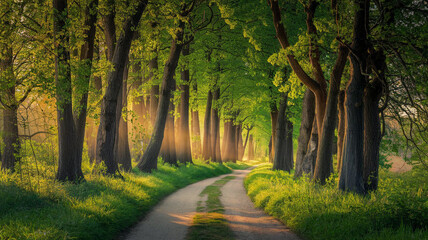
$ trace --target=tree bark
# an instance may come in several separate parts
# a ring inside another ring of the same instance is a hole
[[[115,8],[115,0],[107,0],[106,3],[106,8],[107,12],[108,13],[103,16],[103,23],[105,39],[107,47],[107,58],[110,62],[112,61],[115,50],[116,40],[116,30],[115,17],[116,13]]]
[[[206,160],[210,159],[211,155],[211,151],[212,145],[210,139],[211,141],[209,134],[211,127],[211,118],[212,98],[213,96],[211,90],[209,90],[207,100],[205,115],[204,121],[204,125],[203,144],[203,156],[204,160]]]
[[[308,146],[310,141],[315,112],[315,101],[313,93],[308,89],[306,89],[303,100],[302,113],[301,122],[298,140],[298,147],[296,155],[296,160],[295,177],[300,177],[303,173],[303,161],[309,147]]]
[[[135,80],[131,87],[139,94],[133,98],[132,101],[132,109],[135,113],[139,122],[144,126],[145,126],[145,121],[144,123],[146,111],[146,105],[144,96],[144,92],[141,88],[141,85],[149,79],[144,79],[143,83],[143,79],[141,75],[141,61],[139,61],[134,64],[132,69],[136,79]]]
[[[14,104],[10,106],[5,106],[3,113],[3,131],[4,131],[3,135],[4,151],[1,160],[2,160],[1,169],[7,169],[14,173],[15,163],[20,161],[20,151],[21,147],[18,135],[18,120],[17,116],[18,105]],[[15,85],[12,87],[7,90],[9,97],[15,98]]]
[[[247,130],[247,132],[245,140],[242,151],[242,158],[240,159],[243,159],[247,145],[251,129],[253,128],[251,127],[250,126]]]
[[[100,118],[100,124],[97,137],[97,162],[103,161],[107,168],[106,174],[120,176],[117,162],[114,159],[114,147],[116,132],[116,112],[117,100],[123,79],[123,74],[125,66],[125,61],[128,56],[134,32],[136,29],[142,14],[147,4],[147,1],[139,1],[134,14],[128,18],[124,24],[122,33],[116,45],[112,61],[114,68],[108,75],[107,79],[108,85],[104,96],[102,102]]]
[[[226,147],[226,156],[224,157],[224,161],[227,161],[236,162],[237,158],[236,149],[236,127],[231,121],[228,134],[228,139]]]
[[[338,107],[339,111],[338,116],[339,121],[338,124],[338,130],[337,151],[337,171],[340,176],[340,172],[342,167],[342,156],[344,139],[345,131],[345,125],[346,121],[345,116],[345,109],[344,105],[345,99],[345,91],[341,90],[338,97]]]
[[[183,31],[185,24],[180,19],[179,23],[179,27],[176,33],[176,38],[172,40],[172,42],[169,56],[164,68],[164,71],[162,81],[162,89],[157,110],[156,119],[153,132],[150,141],[146,150],[143,155],[139,161],[138,167],[141,171],[150,172],[154,169],[157,169],[157,158],[162,144],[168,110],[170,104],[170,100],[174,86],[175,81],[174,80],[175,70],[176,70],[183,45],[182,46],[183,38]]]
[[[284,156],[285,166],[288,172],[290,172],[294,167],[294,161],[293,156],[294,158],[293,151],[293,124],[287,117],[286,120],[286,130],[285,134],[286,134],[285,148],[285,152]]]
[[[159,154],[162,158],[164,162],[174,165],[177,165],[177,157],[175,132],[174,119],[174,112],[175,108],[173,100],[173,96],[171,96],[166,123],[165,129],[164,132],[164,136],[161,147],[160,154]],[[172,91],[175,91],[176,87],[175,79],[174,81]]]
[[[268,147],[269,151],[268,149],[269,153],[269,162],[270,162],[274,163],[273,162],[272,154],[273,156],[272,149],[273,146],[272,141],[272,136],[271,134],[269,141]]]
[[[248,153],[248,160],[254,160],[254,144],[253,137],[251,134],[249,137]]]
[[[380,122],[379,116],[380,112],[378,106],[383,90],[382,80],[384,80],[386,67],[385,56],[381,50],[373,52],[372,63],[376,75],[373,80],[367,83],[364,92],[364,163],[363,176],[365,191],[376,191],[378,186],[379,164],[379,148],[381,139]]]
[[[275,150],[273,166],[273,170],[278,170],[291,171],[287,167],[285,163],[285,158],[286,150],[285,148],[287,135],[286,132],[286,127],[287,123],[286,118],[286,114],[288,94],[286,93],[281,93],[280,105],[278,113],[278,118],[276,126],[276,138],[274,142],[275,146],[274,148]]]
[[[340,45],[338,52],[338,57],[332,71],[330,82],[330,86],[328,95],[326,111],[322,127],[323,127],[322,134],[319,144],[316,163],[314,173],[314,180],[324,184],[327,179],[330,175],[333,168],[332,163],[332,148],[334,137],[334,131],[336,127],[337,104],[338,98],[338,94],[340,90],[340,84],[343,71],[346,64],[346,59],[348,55],[348,49],[344,45]]]
[[[184,83],[180,86],[181,94],[181,99],[179,109],[179,116],[180,116],[178,124],[179,124],[178,129],[178,136],[179,138],[177,142],[177,158],[180,162],[185,163],[192,163],[191,144],[190,134],[189,127],[189,111],[190,89],[190,79],[188,65],[181,72],[181,79]],[[187,56],[190,54],[189,43],[183,47],[182,54],[183,56]]]
[[[222,162],[221,157],[219,141],[220,143],[220,135],[219,131],[220,131],[219,125],[220,123],[219,112],[219,108],[218,104],[220,96],[220,90],[219,85],[218,87],[216,83],[214,91],[213,92],[213,105],[211,109],[211,145],[212,143],[211,152],[211,160],[214,162]]]
[[[197,100],[196,99],[193,105],[192,116],[191,120],[192,138],[192,152],[196,158],[200,157],[202,153],[201,152],[202,149],[201,142],[200,124],[199,119],[199,113],[197,104]],[[195,82],[191,84],[196,95],[197,89],[197,84],[195,80],[192,80]]]
[[[152,86],[150,92],[150,120],[153,127],[155,125],[156,115],[158,107],[159,101],[158,102],[159,94],[159,85],[155,83],[152,83]],[[149,81],[152,80],[153,82],[154,78],[154,72],[157,71],[158,67],[158,60],[157,53],[156,51],[156,55],[149,63],[149,67],[150,71],[149,76]]]
[[[312,129],[311,136],[308,146],[307,152],[305,156],[304,157],[302,164],[302,174],[307,174],[311,177],[313,176],[314,172],[317,154],[318,144],[318,133],[317,128],[316,119],[315,117],[312,125]]]
[[[271,140],[272,140],[271,156],[270,158],[272,163],[274,161],[276,150],[275,152],[276,146],[277,130],[278,114],[278,110],[276,104],[276,102],[272,103],[274,104],[271,103],[271,110],[270,114],[271,118],[271,124],[272,136]]]
[[[364,130],[363,121],[363,109],[364,111],[363,100],[364,89],[366,82],[366,77],[362,71],[366,71],[367,43],[367,34],[366,34],[369,4],[369,0],[354,0],[356,6],[353,31],[353,39],[351,47],[354,53],[350,54],[351,70],[351,77],[346,90],[346,129],[343,153],[343,161],[339,184],[339,189],[345,191],[349,191],[361,194],[365,192],[363,180],[363,134]]]
[[[81,63],[80,68],[78,75],[79,81],[82,85],[81,90],[82,95],[80,97],[79,104],[80,105],[74,108],[74,120],[76,128],[77,151],[78,163],[78,169],[82,169],[81,168],[83,153],[83,146],[85,138],[85,131],[87,114],[88,96],[91,74],[92,64],[95,42],[96,25],[97,17],[98,0],[91,0],[85,10],[86,17],[85,24],[86,29],[84,32],[85,37],[84,42],[81,48],[81,54],[80,59]]]
[[[116,109],[116,124],[117,131],[115,139],[114,154],[115,161],[120,165],[122,170],[129,172],[132,168],[131,158],[129,146],[128,135],[128,130],[127,113],[125,115],[125,119],[122,113],[124,108],[127,112],[127,103],[128,103],[127,98],[128,93],[127,90],[127,85],[129,66],[129,59],[127,58],[123,75],[123,82],[119,92],[118,101]]]
[[[69,39],[66,22],[68,17],[67,2],[66,0],[53,0],[54,16],[54,38],[56,42],[55,71],[57,107],[58,137],[59,157],[58,168],[56,178],[61,181],[79,181],[84,179],[83,175],[78,163],[76,131],[73,118],[72,97],[71,72],[70,63],[70,53],[66,46],[68,45]]]
[[[92,118],[88,118],[88,124],[87,128],[85,132],[86,136],[86,140],[88,149],[88,155],[90,164],[94,163],[96,156],[96,133],[95,128],[96,130],[96,124],[94,119]],[[92,83],[95,90],[95,96],[100,96],[102,92],[102,80],[100,76],[94,76],[93,79]],[[99,44],[95,45],[96,60],[99,61],[100,59],[99,46],[97,45]],[[94,98],[97,99],[97,97]]]
[[[231,122],[229,120],[225,119],[224,122],[224,128],[222,145],[221,147],[223,159],[226,159],[226,147],[229,143],[228,142],[229,138],[228,134],[230,130]]]
[[[238,137],[237,141],[237,145],[238,159],[236,160],[242,161],[244,152],[244,149],[242,135],[242,124],[239,124],[237,128],[237,135]]]

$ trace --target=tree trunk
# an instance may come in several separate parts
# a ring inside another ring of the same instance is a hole
[[[108,12],[103,15],[103,24],[104,30],[105,40],[107,47],[107,57],[108,61],[112,61],[115,50],[116,40],[116,30],[115,17],[116,13],[115,8],[115,0],[107,0],[106,3],[106,11]]]
[[[164,162],[174,165],[177,165],[177,157],[175,132],[174,119],[174,110],[175,108],[172,97],[170,100],[167,118],[166,120],[166,124],[164,132],[164,137],[162,143],[161,149],[159,154],[162,158]],[[175,91],[176,85],[174,79],[173,90],[171,91]]]
[[[270,111],[271,120],[272,140],[272,144],[270,161],[273,162],[275,157],[276,142],[277,134],[277,130],[278,114],[278,110],[275,101],[275,103],[271,105],[271,113]]]
[[[211,117],[212,99],[213,95],[212,94],[211,89],[208,93],[206,109],[205,113],[204,124],[203,146],[203,156],[204,160],[206,160],[210,159],[211,155],[211,147],[212,149],[211,139],[209,135],[211,127]]]
[[[243,159],[245,152],[249,137],[249,132],[250,134],[251,127],[247,129],[247,132],[245,140],[242,151],[242,155],[241,159]]]
[[[224,122],[224,126],[223,139],[221,148],[222,152],[223,159],[229,158],[227,157],[226,156],[226,148],[229,143],[228,142],[229,138],[228,134],[230,130],[231,123],[230,121],[225,119]]]
[[[236,162],[237,158],[236,149],[236,143],[235,145],[236,137],[236,127],[231,121],[228,134],[228,139],[226,147],[226,155],[224,160],[227,161],[229,161]]]
[[[345,91],[341,90],[338,97],[338,107],[339,111],[338,118],[339,119],[338,126],[338,130],[337,151],[337,171],[340,176],[340,172],[342,167],[342,156],[344,139],[345,131],[345,121],[346,123],[345,114],[345,109],[344,105],[345,99]]]
[[[13,106],[5,106],[3,113],[3,131],[4,131],[3,135],[4,151],[1,160],[2,160],[1,169],[7,169],[13,172],[15,167],[15,163],[20,161],[20,152],[21,146],[18,135],[18,118],[17,112],[18,108],[16,104],[11,105]],[[15,86],[12,87],[7,90],[9,98],[15,99]]]
[[[88,122],[86,132],[86,139],[88,150],[88,155],[90,164],[94,163],[96,156],[96,146],[97,142],[96,137],[96,124],[94,119],[92,118],[88,118],[87,120]],[[97,99],[102,93],[102,80],[100,76],[95,76],[93,77],[93,81],[92,83],[95,90],[94,99]],[[96,60],[98,61],[100,60],[100,56],[98,44],[95,46]]]
[[[8,43],[0,44],[0,51],[3,55],[0,59],[0,81],[3,85],[0,97],[1,102],[3,106],[3,137],[4,149],[3,156],[0,151],[1,169],[7,169],[14,173],[15,164],[20,158],[19,154],[20,152],[20,142],[18,136],[18,109],[19,105],[16,99],[16,80],[13,67],[13,50]],[[11,30],[10,26],[9,16],[5,16],[6,21],[4,20],[0,22],[7,31],[2,31],[1,37],[7,41],[9,41],[8,37],[9,33],[7,30]]]
[[[129,146],[128,135],[128,128],[127,113],[126,113],[124,119],[122,112],[124,108],[127,112],[127,104],[128,103],[127,98],[127,85],[129,66],[129,59],[127,58],[123,75],[123,82],[119,93],[117,106],[116,111],[116,123],[117,131],[115,139],[114,154],[115,161],[120,165],[122,170],[129,172],[132,168],[131,158]]]
[[[116,45],[112,61],[114,68],[108,75],[107,79],[108,85],[101,106],[100,123],[97,138],[97,162],[105,161],[104,162],[107,168],[106,173],[110,175],[120,175],[117,162],[114,159],[114,147],[116,132],[116,112],[117,100],[123,79],[123,74],[125,66],[125,61],[128,56],[135,28],[136,29],[142,14],[147,4],[147,1],[140,1],[136,7],[135,13],[126,20],[123,27],[122,33]]]
[[[195,111],[192,111],[192,118],[191,122],[192,128],[192,152],[196,158],[199,158],[201,155],[201,138],[199,120],[199,113],[196,109]]]
[[[168,113],[168,109],[170,104],[170,100],[175,83],[174,79],[175,71],[177,67],[179,58],[181,53],[182,47],[184,23],[180,19],[179,23],[179,27],[176,34],[176,38],[172,42],[168,59],[165,65],[164,70],[162,81],[162,89],[159,101],[154,128],[150,141],[146,150],[140,160],[139,159],[138,167],[141,171],[150,172],[154,169],[157,169],[157,158],[162,144],[165,127],[166,120]]]
[[[363,177],[365,189],[367,192],[377,190],[378,185],[379,159],[379,148],[381,139],[380,122],[379,115],[380,113],[378,105],[383,91],[382,79],[384,79],[384,73],[386,69],[385,58],[384,53],[380,50],[373,53],[373,59],[374,71],[376,71],[376,77],[374,77],[373,81],[368,82],[364,91],[364,162]]]
[[[273,161],[272,154],[273,156],[272,149],[272,144],[273,146],[272,141],[272,136],[270,136],[268,147],[269,155],[269,162],[273,162]]]
[[[318,120],[315,117],[312,126],[311,137],[309,142],[307,151],[302,162],[302,174],[307,174],[312,177],[314,172],[317,154],[318,144],[318,133],[316,121]]]
[[[178,124],[179,124],[178,129],[178,136],[179,138],[177,142],[177,157],[179,161],[183,163],[188,163],[186,162],[192,163],[191,144],[190,134],[189,127],[189,111],[190,89],[190,79],[188,66],[183,70],[181,72],[181,79],[183,83],[180,88],[181,88],[181,99],[179,109],[179,116],[180,116]],[[184,56],[188,56],[190,52],[189,51],[189,43],[183,47],[182,54]]]
[[[211,145],[212,143],[211,151],[212,149],[211,156],[211,160],[214,162],[222,162],[221,157],[219,141],[220,143],[219,123],[220,125],[219,112],[219,108],[218,104],[220,96],[220,88],[219,88],[216,83],[215,90],[213,90],[213,105],[211,109]]]
[[[92,0],[88,5],[85,10],[86,19],[85,24],[86,29],[84,33],[85,38],[84,43],[81,48],[80,65],[80,69],[78,74],[79,82],[84,84],[80,85],[82,94],[79,101],[79,106],[75,107],[74,116],[74,120],[76,128],[77,151],[78,163],[78,169],[82,169],[81,168],[83,153],[83,146],[85,138],[85,132],[88,100],[88,96],[91,74],[93,56],[94,50],[96,27],[97,16],[98,0]]]
[[[276,138],[274,142],[273,142],[275,145],[274,150],[275,148],[273,167],[274,170],[282,170],[289,171],[286,166],[285,161],[285,153],[286,155],[285,148],[287,135],[286,132],[286,124],[287,126],[286,116],[287,102],[288,94],[286,93],[281,93],[280,108],[279,106],[278,117],[276,127]]]
[[[197,100],[194,101],[192,108],[193,106],[191,122],[192,132],[192,152],[196,158],[200,158],[202,149],[201,142],[201,135],[200,130],[199,113],[197,104]],[[193,80],[194,83],[192,83],[193,90],[196,95],[197,92],[197,84],[196,80]]]
[[[363,179],[363,134],[364,130],[363,121],[363,109],[364,111],[363,100],[364,89],[366,82],[366,76],[360,70],[366,71],[367,43],[367,36],[366,34],[368,14],[369,0],[355,0],[356,9],[354,21],[353,34],[353,39],[352,44],[353,54],[350,54],[351,70],[351,77],[346,90],[346,129],[343,153],[343,161],[339,184],[339,189],[345,191],[349,191],[361,194],[365,193]]]
[[[136,91],[138,95],[133,98],[132,101],[132,109],[136,116],[137,116],[138,122],[140,122],[144,127],[145,125],[145,121],[146,107],[144,95],[144,91],[141,88],[142,84],[143,86],[143,80],[141,74],[141,63],[139,60],[138,62],[134,64],[132,69],[136,79],[135,80],[131,87]],[[145,82],[149,79],[145,79],[145,80],[144,83]]]
[[[334,131],[336,127],[337,104],[338,98],[338,94],[340,90],[340,86],[342,74],[346,63],[346,59],[348,55],[348,49],[344,45],[340,45],[338,52],[338,57],[332,71],[328,96],[327,103],[326,112],[324,117],[322,134],[319,144],[316,163],[314,173],[314,180],[324,184],[327,179],[330,175],[333,168],[332,163],[332,148],[334,137]]]
[[[242,161],[244,152],[243,153],[244,149],[242,135],[242,124],[239,124],[237,128],[237,138],[238,136],[237,143],[237,147],[238,159],[236,160]]]
[[[310,141],[315,112],[315,102],[313,92],[308,89],[306,89],[303,100],[302,113],[301,122],[298,140],[298,147],[296,155],[296,160],[295,177],[300,177],[303,173],[303,161],[306,154],[309,148],[308,146]]]
[[[286,119],[286,130],[285,134],[286,134],[285,148],[285,152],[284,156],[285,166],[288,172],[289,172],[294,168],[293,149],[293,124],[287,117]]]
[[[254,146],[253,137],[251,134],[249,137],[248,155],[248,160],[254,160]]]
[[[156,115],[158,107],[159,101],[158,102],[159,94],[159,85],[155,83],[151,83],[153,84],[150,91],[150,120],[153,127],[155,125]],[[149,75],[149,79],[154,80],[154,72],[157,71],[158,67],[158,62],[157,53],[156,51],[156,55],[149,63],[149,67],[150,71]]]
[[[69,41],[66,24],[68,16],[67,4],[67,0],[53,0],[53,7],[55,12],[54,17],[54,38],[56,42],[55,73],[56,86],[57,110],[58,134],[59,160],[56,178],[61,181],[78,181],[84,179],[83,175],[78,163],[76,131],[74,125],[72,103],[72,88],[71,79],[70,54],[66,46],[68,45]]]

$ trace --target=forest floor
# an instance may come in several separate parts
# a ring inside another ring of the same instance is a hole
[[[221,192],[219,196],[222,207],[222,213],[234,235],[222,239],[244,239],[248,240],[255,239],[299,239],[295,234],[291,233],[289,229],[280,222],[272,217],[264,213],[263,210],[256,209],[246,193],[243,183],[245,176],[250,172],[252,168],[244,170],[236,170],[231,174],[224,175],[208,179],[195,183],[177,191],[166,198],[160,203],[148,214],[144,220],[139,223],[124,236],[121,239],[131,240],[136,239],[187,239],[189,228],[194,224],[194,216],[198,214],[197,207],[200,202],[207,201],[208,196],[200,193],[209,186],[213,186],[218,181],[230,177],[224,184],[220,186]],[[204,239],[212,239],[208,236],[204,236]]]

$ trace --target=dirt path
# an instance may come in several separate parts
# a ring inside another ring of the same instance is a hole
[[[212,184],[216,181],[229,175],[223,175],[218,177],[207,179],[188,186],[170,195],[160,203],[147,215],[145,219],[136,225],[125,237],[119,239],[134,240],[176,240],[185,239],[188,227],[191,225],[193,217],[196,212],[197,202],[203,200],[199,195],[204,188]],[[297,236],[292,233],[282,224],[262,211],[254,208],[253,204],[247,195],[243,186],[243,179],[251,170],[237,170],[230,174],[237,177],[229,182],[222,188],[222,194],[221,201],[225,209],[225,217],[229,222],[231,229],[235,233],[236,239],[254,240],[273,239],[277,239],[298,240]]]
[[[249,240],[298,240],[299,238],[280,222],[264,213],[264,211],[255,208],[251,200],[247,195],[243,184],[243,180],[245,177],[251,170],[237,170],[232,174],[237,177],[229,181],[222,189],[222,195],[220,199],[225,209],[225,217],[228,221],[232,230],[235,234],[236,239]]]
[[[203,199],[198,195],[205,187],[224,177],[225,175],[208,179],[193,184],[181,189],[170,195],[153,208],[153,210],[139,223],[132,229],[126,237],[119,239],[134,240],[177,240],[184,239],[186,235],[188,227],[191,225],[194,214],[195,216],[196,210],[197,202]]]

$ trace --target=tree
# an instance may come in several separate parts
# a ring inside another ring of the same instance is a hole
[[[79,163],[79,158],[77,150],[76,130],[73,118],[72,97],[71,72],[70,65],[70,53],[66,46],[67,46],[69,39],[66,22],[67,22],[67,0],[53,0],[54,18],[54,37],[57,43],[56,45],[55,70],[57,109],[58,134],[59,156],[58,170],[56,178],[61,181],[79,181],[84,178]]]
[[[314,105],[315,107],[314,100],[314,96],[312,92],[308,89],[306,89],[303,100],[302,105],[302,113],[301,122],[298,140],[298,147],[296,155],[295,177],[300,177],[303,173],[308,174],[312,173],[309,171],[304,171],[303,167],[305,164],[304,159],[309,150],[308,148],[311,137],[311,134],[313,126],[315,112]]]
[[[192,144],[192,152],[196,158],[200,156],[201,156],[202,152],[201,139],[200,129],[199,116],[199,112],[197,102],[195,99],[193,104],[192,102],[191,116]],[[197,82],[196,80],[192,80],[191,85],[192,85],[192,89],[194,94],[197,95]]]
[[[351,78],[347,85],[345,102],[346,120],[346,126],[344,144],[342,156],[342,168],[339,183],[339,189],[346,191],[350,191],[362,194],[365,192],[363,181],[363,136],[364,132],[363,119],[363,114],[364,108],[363,101],[364,89],[366,82],[366,76],[364,72],[367,66],[367,32],[366,32],[368,21],[367,23],[370,0],[354,0],[355,12],[353,31],[353,38],[351,47],[352,51],[350,55],[351,69]]]
[[[185,4],[180,14],[177,16],[179,20],[178,28],[175,29],[174,36],[171,44],[170,53],[167,61],[165,64],[162,80],[162,88],[160,95],[159,104],[157,110],[156,119],[153,132],[150,141],[146,150],[141,158],[137,166],[141,171],[150,172],[154,169],[157,169],[157,159],[161,146],[163,138],[170,100],[171,95],[174,87],[174,77],[181,51],[184,45],[184,31],[185,23],[181,18],[187,17],[190,13],[193,7],[193,5],[188,6]]]
[[[286,153],[287,147],[287,135],[288,137],[287,128],[287,124],[288,126],[286,114],[287,107],[288,93],[282,93],[280,101],[280,107],[279,107],[276,132],[276,138],[274,142],[276,146],[274,147],[275,151],[273,165],[273,170],[279,170],[290,171],[289,165],[286,164],[287,160],[286,161],[287,151]]]
[[[309,76],[302,67],[293,54],[288,53],[286,56],[288,62],[297,76],[315,95],[316,114],[318,134],[318,141],[320,144],[318,151],[314,174],[314,180],[324,183],[327,178],[330,174],[332,168],[331,165],[331,145],[333,138],[335,124],[336,106],[339,83],[346,63],[346,59],[347,51],[345,47],[339,47],[337,60],[333,68],[333,73],[330,82],[339,81],[332,86],[334,88],[330,87],[330,101],[328,101],[326,90],[327,88],[327,83],[322,70],[320,62],[320,53],[318,45],[315,44],[314,36],[317,36],[317,29],[314,24],[314,20],[315,11],[319,3],[311,0],[305,7],[307,31],[309,35],[309,55],[311,66],[313,71],[314,79]],[[273,14],[274,25],[277,33],[277,37],[283,49],[290,48],[287,33],[281,20],[281,11],[277,0],[273,0],[268,2]],[[323,122],[325,118],[333,121]],[[330,109],[325,116],[326,109]]]
[[[189,127],[189,111],[190,89],[190,78],[189,74],[188,63],[181,72],[181,77],[182,83],[180,86],[181,95],[179,109],[179,118],[178,122],[177,147],[177,158],[180,162],[185,163],[189,162],[192,163],[191,144],[190,134]],[[183,57],[190,55],[190,48],[189,44],[183,47],[182,52]]]
[[[79,105],[75,109],[74,114],[74,118],[76,129],[77,153],[79,169],[81,168],[83,150],[83,146],[85,137],[85,132],[88,103],[88,97],[91,74],[92,63],[94,51],[97,15],[98,0],[91,0],[85,8],[85,21],[84,25],[86,29],[84,32],[84,43],[81,47],[80,62],[80,68],[78,77],[82,83],[79,87],[80,87]]]
[[[134,32],[143,12],[147,5],[147,1],[138,1],[135,7],[135,11],[125,22],[122,29],[122,32],[115,46],[112,61],[114,68],[108,75],[107,80],[108,83],[105,94],[103,98],[101,109],[100,120],[97,137],[97,162],[104,162],[107,168],[106,173],[110,175],[120,175],[117,162],[114,159],[114,147],[116,135],[116,110],[118,97],[123,78],[123,74],[125,66],[125,61],[128,56]]]

